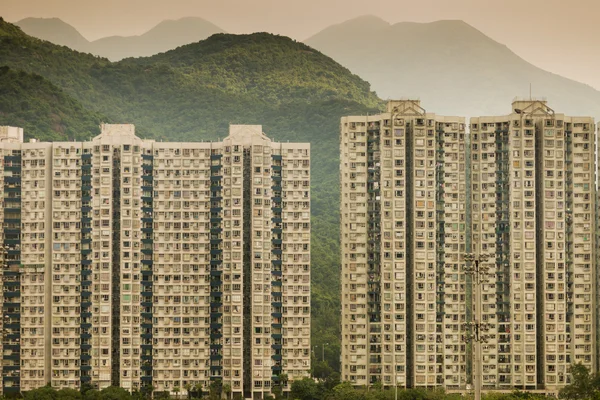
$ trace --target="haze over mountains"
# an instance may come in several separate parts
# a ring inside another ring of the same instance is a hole
[[[163,21],[142,35],[136,36],[114,36],[102,38],[91,42],[84,37],[72,26],[57,18],[26,18],[16,23],[24,32],[32,36],[49,41],[53,43],[66,46],[78,51],[105,57],[112,61],[116,61],[129,57],[144,57],[167,51],[183,45],[203,40],[215,33],[224,33],[221,28],[201,18],[193,17],[189,17],[176,20],[167,20]]]
[[[588,115],[600,117],[600,92],[588,86],[542,70],[522,59],[505,46],[493,40],[469,25],[461,21],[439,21],[431,23],[417,23],[405,22],[392,25],[377,17],[365,16],[332,26],[305,40],[306,44],[325,53],[371,83],[373,88],[381,98],[419,97],[424,107],[439,114],[472,116],[509,113],[511,100],[516,96],[528,97],[531,83],[533,96],[546,97],[554,111],[575,115]]]
[[[590,115],[600,117],[600,92],[589,86],[540,69],[521,58],[504,46],[462,21],[440,21],[429,23],[404,22],[392,25],[378,17],[363,16],[328,28],[307,39],[305,43],[331,57],[369,82],[381,98],[420,98],[425,108],[440,114],[469,116],[507,113],[513,97],[528,97],[531,85],[533,97],[545,97],[556,111],[576,115]],[[174,21],[164,21],[143,35],[127,37],[112,36],[89,42],[74,28],[58,19],[27,18],[16,23],[28,34],[80,51],[102,56],[114,61],[129,57],[149,56],[204,39],[215,33],[224,32],[221,28],[201,18],[184,18]]]

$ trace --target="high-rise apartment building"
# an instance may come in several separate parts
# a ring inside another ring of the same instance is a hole
[[[592,117],[570,117],[555,113],[543,100],[514,101],[511,115],[472,118],[469,137],[465,137],[464,120],[427,114],[416,101],[391,101],[382,115],[343,117],[341,125],[342,379],[358,385],[380,383],[407,387],[442,386],[448,389],[465,389],[478,369],[472,358],[476,343],[464,343],[474,332],[466,323],[476,322],[487,342],[481,344],[480,364],[483,390],[516,389],[556,391],[569,382],[568,366],[581,362],[593,371],[597,370],[597,319],[596,182],[595,127]],[[475,289],[467,272],[466,252],[489,258],[480,262],[489,268],[486,280]]]
[[[184,392],[188,384],[206,386],[217,379],[230,387],[233,398],[263,398],[284,373],[290,381],[307,375],[310,368],[310,160],[308,144],[273,142],[264,135],[260,126],[230,126],[230,134],[223,142],[162,143],[136,138],[133,125],[102,125],[102,134],[88,142],[23,143],[21,129],[0,127],[3,208],[0,212],[3,224],[2,387],[4,393],[30,390],[50,382],[55,387],[78,387],[84,383],[100,388],[116,385],[132,391],[151,384],[156,391]]]
[[[465,278],[461,271],[461,260],[466,246],[466,143],[464,118],[439,116],[425,111],[418,100],[389,101],[386,112],[378,115],[342,117],[341,122],[341,222],[342,284],[342,379],[359,386],[381,382],[384,386],[433,387],[459,388],[466,384],[466,344],[461,341],[466,320]]]
[[[472,232],[469,239],[474,253],[491,255],[490,272],[495,278],[482,287],[482,320],[489,325],[488,342],[483,348],[483,388],[557,389],[568,383],[568,366],[579,362],[596,371],[596,262],[595,203],[596,183],[595,128],[593,119],[588,117],[571,117],[556,113],[543,100],[514,101],[512,114],[504,116],[472,118],[470,139]]]

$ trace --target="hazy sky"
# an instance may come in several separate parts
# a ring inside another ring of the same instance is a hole
[[[590,84],[600,90],[600,0],[166,0],[0,0],[0,15],[9,21],[14,22],[26,17],[57,17],[74,26],[89,40],[111,35],[131,35],[143,33],[164,19],[175,19],[187,16],[196,16],[205,18],[231,33],[262,31],[277,33],[303,40],[329,25],[367,14],[377,15],[391,23],[406,21],[427,22],[442,19],[462,19],[496,40],[506,45],[525,59],[545,69]]]

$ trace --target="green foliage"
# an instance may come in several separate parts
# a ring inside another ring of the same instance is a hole
[[[291,391],[290,396],[295,400],[313,400],[321,397],[319,384],[314,380],[310,378],[305,378],[303,379],[294,381],[291,386]]]
[[[544,394],[534,393],[523,391],[516,390],[510,393],[502,393],[492,392],[483,394],[483,400],[534,400],[555,399],[551,396],[545,396]]]
[[[397,395],[397,400],[460,400],[472,398],[472,394],[461,395],[457,393],[451,394],[446,393],[441,389],[432,390],[420,389],[406,389],[398,388],[397,394],[393,387],[385,387],[378,382],[370,387],[355,388],[348,382],[339,382],[337,373],[333,373],[329,378],[322,380],[317,380],[310,378],[294,381],[291,386],[289,396],[282,392],[280,386],[274,386],[272,395],[264,398],[277,399],[288,398],[292,400],[395,400]],[[145,398],[141,393],[135,392],[131,394],[121,388],[111,387],[99,391],[95,390],[87,390],[83,397],[78,391],[70,389],[59,390],[46,386],[23,394],[25,400],[141,400]],[[560,399],[595,400],[600,399],[597,375],[592,375],[583,367],[574,366],[573,383],[561,391]],[[554,397],[534,393],[519,391],[508,393],[491,392],[483,394],[483,400],[550,400]],[[211,385],[208,395],[203,399],[222,399],[221,394],[230,399],[231,391],[226,385],[221,386],[220,382],[214,381]],[[169,400],[178,399],[179,395],[170,396],[168,392],[154,392],[154,400]],[[191,397],[199,399],[203,398],[201,393],[194,392]]]
[[[397,395],[397,400],[460,400],[464,398],[459,394],[447,394],[442,390],[408,389],[404,389],[398,388],[397,394],[393,387],[384,387],[378,383],[368,388],[355,388],[348,382],[338,383],[334,386],[328,387],[328,381],[317,381],[307,378],[303,380],[294,382],[291,389],[290,398],[296,400],[395,400]],[[506,400],[510,400],[507,396]]]
[[[105,400],[130,400],[132,395],[123,388],[111,386],[101,390],[100,393],[100,399]]]
[[[224,387],[221,380],[217,379],[212,381],[211,382],[209,386],[209,400],[220,400],[224,389]]]
[[[25,392],[23,396],[25,400],[59,400],[57,391],[53,388],[49,386],[45,386],[31,391]]]
[[[68,388],[65,388],[58,391],[57,390],[58,399],[65,400],[80,400],[83,398],[81,392],[77,390]]]
[[[27,136],[46,141],[57,140],[65,141],[70,140],[86,140],[100,133],[99,124],[107,119],[102,117],[97,113],[87,110],[78,102],[41,76],[20,71],[11,70],[8,66],[0,67],[0,125],[18,126],[23,128]]]
[[[65,389],[57,390],[49,386],[45,386],[40,388],[23,393],[23,398],[26,400],[139,400],[136,396],[131,394],[124,389],[117,387],[109,387],[100,391],[93,389],[86,389],[83,395],[81,391],[70,389]]]
[[[262,124],[264,132],[275,141],[311,142],[312,258],[311,326],[313,344],[320,349],[325,342],[325,359],[328,366],[339,372],[340,332],[339,180],[339,122],[343,115],[362,115],[379,111],[382,103],[369,88],[369,84],[321,53],[289,38],[262,33],[249,35],[214,35],[208,39],[148,58],[128,59],[116,63],[29,37],[11,24],[0,21],[0,64],[9,66],[4,81],[0,76],[0,89],[12,90],[13,96],[0,95],[0,106],[0,123],[23,126],[27,136],[47,140],[86,139],[93,135],[100,120],[135,124],[138,135],[148,138],[182,141],[211,140],[226,137],[229,124]]]
[[[587,367],[580,363],[571,366],[570,370],[571,378],[571,383],[559,391],[559,398],[567,400],[600,400],[600,374],[596,373],[591,373]]]

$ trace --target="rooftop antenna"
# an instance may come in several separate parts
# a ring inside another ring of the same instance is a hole
[[[532,100],[532,85],[530,81],[529,89],[529,93],[530,101]]]

